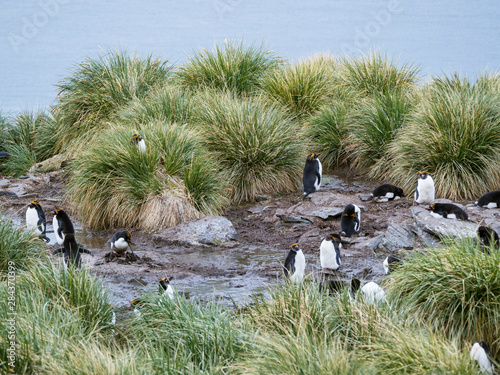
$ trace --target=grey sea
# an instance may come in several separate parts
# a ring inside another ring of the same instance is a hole
[[[425,80],[437,75],[458,73],[472,80],[485,71],[495,72],[500,70],[500,2],[496,0],[469,1],[457,0],[434,1],[378,0],[245,1],[241,0],[145,0],[141,1],[121,0],[24,0],[20,1],[3,1],[0,26],[0,110],[3,115],[13,115],[22,110],[46,109],[55,101],[57,81],[72,72],[77,64],[87,57],[95,58],[105,51],[120,49],[143,56],[152,54],[175,64],[183,64],[194,51],[213,48],[214,44],[229,40],[242,40],[247,44],[264,44],[281,56],[293,61],[328,52],[334,55],[361,54],[379,50],[400,61],[418,64],[421,68],[421,76]]]

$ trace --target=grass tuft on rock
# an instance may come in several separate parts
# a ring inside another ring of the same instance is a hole
[[[216,89],[224,91],[229,91],[235,94],[251,93],[255,91],[260,87],[263,74],[267,71],[277,66],[281,61],[273,52],[263,45],[258,47],[256,46],[247,46],[242,42],[225,41],[223,46],[216,45],[212,51],[208,51],[204,49],[200,52],[195,52],[193,56],[188,58],[189,62],[181,67],[178,73],[178,78],[181,85],[194,90],[200,89]]]
[[[56,135],[58,152],[66,152],[68,147],[72,150],[79,150],[87,146],[89,141],[93,140],[99,129],[105,127],[105,122],[110,120],[118,110],[135,99],[144,97],[151,88],[164,84],[170,78],[172,67],[158,58],[154,58],[150,55],[144,59],[122,52],[115,51],[93,59],[88,58],[78,65],[72,75],[63,78],[58,85],[58,94],[54,110],[58,123],[58,131]]]
[[[270,194],[295,191],[299,186],[302,173],[303,163],[306,153],[304,149],[304,136],[296,123],[277,106],[269,105],[257,98],[240,99],[234,98],[229,94],[223,95],[216,92],[210,92],[197,100],[202,101],[198,108],[198,124],[197,129],[200,133],[208,150],[220,164],[226,180],[231,186],[230,197],[234,203],[254,200],[260,194]]]
[[[144,127],[140,133],[144,137],[147,147],[147,152],[141,152],[131,142],[131,136],[137,131],[117,126],[104,134],[99,144],[91,145],[72,165],[73,173],[68,182],[68,197],[73,202],[81,220],[90,228],[107,228],[134,227],[150,231],[174,226],[206,214],[215,214],[226,204],[224,180],[219,177],[217,165],[203,152],[202,143],[198,136],[181,125],[157,122]],[[196,179],[206,185],[194,187],[191,181]],[[187,173],[191,182],[186,186],[183,179]]]
[[[461,79],[456,75],[451,77],[436,78],[426,89],[421,103],[416,110],[414,118],[408,125],[403,127],[391,148],[394,159],[394,166],[391,176],[394,181],[402,186],[405,191],[411,191],[415,186],[416,177],[419,170],[426,169],[434,179],[436,190],[436,196],[451,199],[475,199],[486,192],[497,189],[500,178],[500,97],[498,93],[491,89],[491,85],[485,84],[485,78],[480,78],[477,84],[472,84],[466,79]]]

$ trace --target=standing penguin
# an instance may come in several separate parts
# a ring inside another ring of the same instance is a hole
[[[494,208],[500,208],[500,191],[494,191],[487,193],[480,197],[475,203],[476,206],[487,208],[489,209]]]
[[[495,249],[500,249],[500,237],[496,231],[489,227],[485,226],[480,226],[477,231],[478,236],[480,243],[480,248],[481,252],[489,253],[489,250],[492,245]]]
[[[434,203],[435,199],[435,189],[434,182],[432,178],[427,171],[420,171],[416,189],[415,190],[415,202],[419,204],[430,204]]]
[[[474,344],[471,349],[470,356],[471,360],[477,361],[480,367],[482,373],[487,373],[492,375],[494,372],[494,366],[490,358],[492,355],[491,351],[488,345],[483,341],[479,341]]]
[[[53,213],[54,214],[53,219],[53,226],[56,239],[60,246],[64,244],[64,239],[65,233],[75,233],[74,228],[72,223],[69,217],[64,211],[60,209],[56,209]]]
[[[113,236],[111,240],[111,248],[110,259],[112,259],[115,252],[120,254],[126,252],[126,251],[129,247],[131,251],[133,255],[134,255],[133,251],[130,245],[131,243],[131,236],[130,232],[126,231],[117,231]]]
[[[401,259],[393,255],[390,255],[384,260],[383,264],[384,270],[386,275],[388,275],[390,273],[401,263]]]
[[[342,229],[341,235],[348,236],[350,237],[360,230],[360,221],[361,223],[360,212],[361,212],[359,207],[353,204],[348,204],[345,208],[341,217],[341,231]]]
[[[159,281],[160,286],[163,290],[162,297],[165,298],[172,300],[174,299],[174,291],[171,285],[170,286],[170,282],[173,278],[171,275],[170,277],[164,278]]]
[[[27,209],[26,214],[26,227],[30,230],[34,229],[34,233],[42,239],[43,241],[48,242],[50,241],[46,234],[46,218],[43,210],[41,206],[35,198],[30,204]]]
[[[379,202],[387,202],[391,200],[396,200],[401,198],[405,196],[403,190],[400,188],[390,184],[384,184],[374,189],[370,196],[369,200],[373,199],[374,201]]]
[[[322,178],[322,165],[319,159],[318,160],[319,153],[312,153],[307,156],[303,173],[303,181],[304,199],[310,194],[315,192],[320,189]]]
[[[324,272],[328,270],[336,270],[340,267],[341,263],[340,256],[340,251],[342,247],[341,242],[341,237],[336,234],[331,234],[324,237],[320,245],[320,260],[321,266]]]
[[[63,244],[64,248],[64,259],[67,265],[72,265],[77,268],[81,267],[81,259],[79,246],[76,241],[74,233],[63,233],[64,237],[64,240]]]
[[[304,276],[306,263],[304,254],[297,243],[291,245],[290,250],[285,261],[284,268],[285,276],[288,277],[291,281],[300,282],[302,281]]]
[[[131,142],[136,145],[138,149],[140,152],[144,152],[146,151],[146,147],[145,142],[142,136],[141,136],[137,133],[133,135]]]

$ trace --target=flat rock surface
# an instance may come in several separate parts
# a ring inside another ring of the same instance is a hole
[[[220,216],[206,216],[206,217],[181,224],[175,227],[167,229],[158,234],[153,235],[153,239],[156,244],[166,244],[187,246],[210,245],[220,245],[229,241],[233,241],[237,239],[237,234],[235,229],[231,222],[227,218]]]

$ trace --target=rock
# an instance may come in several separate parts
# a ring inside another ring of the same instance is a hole
[[[455,237],[456,238],[475,238],[478,226],[478,225],[472,222],[450,219],[441,219],[433,217],[428,210],[421,207],[415,206],[411,208],[411,212],[417,226],[424,231],[443,238]]]
[[[10,185],[10,181],[6,179],[2,179],[1,181],[0,179],[0,187],[8,187]]]
[[[392,225],[388,227],[388,228],[382,239],[379,242],[374,248],[374,250],[380,250],[390,252],[390,253],[395,252],[400,249],[410,249],[414,248],[415,242],[414,234],[412,232],[407,226],[401,225]]]
[[[268,199],[268,196],[266,195],[258,195],[256,198],[256,200],[257,202],[264,201]]]
[[[311,239],[312,238],[317,238],[318,240],[318,247],[320,242],[321,242],[320,231],[317,227],[306,232],[299,238],[298,242],[299,244],[306,241]]]
[[[237,240],[237,233],[232,224],[227,218],[220,216],[206,216],[206,217],[181,224],[175,227],[167,229],[160,233],[153,235],[153,241],[157,244],[189,246],[198,246],[202,244],[207,245],[219,245],[229,241]]]
[[[372,197],[371,196],[361,195],[360,197],[361,201],[368,201],[372,200]]]
[[[0,196],[5,195],[6,195],[13,199],[17,199],[18,198],[17,194],[13,193],[15,192],[5,191],[0,191]]]
[[[340,217],[343,211],[343,208],[335,207],[325,207],[317,208],[301,207],[296,211],[302,215],[309,216],[313,216],[318,217],[324,220],[331,220],[335,218]]]

